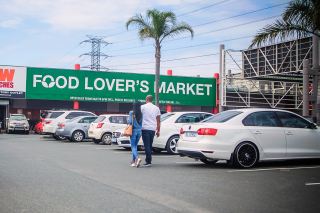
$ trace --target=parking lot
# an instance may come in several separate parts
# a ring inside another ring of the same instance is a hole
[[[214,166],[209,166],[189,158],[164,153],[154,154],[152,167],[130,168],[130,152],[113,145],[97,145],[90,141],[78,143],[72,143],[68,141],[58,141],[47,136],[14,134],[0,134],[0,212],[291,212],[320,212],[320,160],[295,161],[283,162],[263,163],[252,169],[236,169],[229,166],[224,162],[220,162]],[[144,159],[143,152],[140,152],[142,159]]]

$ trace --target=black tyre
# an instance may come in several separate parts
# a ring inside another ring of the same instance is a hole
[[[95,144],[99,144],[100,142],[101,141],[97,139],[93,139],[93,141]]]
[[[179,140],[179,136],[178,135],[175,135],[171,136],[167,142],[166,147],[166,151],[170,154],[177,154],[176,148],[178,140]]]
[[[101,141],[102,143],[107,145],[111,145],[112,141],[112,134],[108,133],[106,133],[102,136]]]
[[[259,156],[258,150],[255,145],[250,142],[242,142],[244,143],[240,143],[236,148],[234,152],[233,161],[235,166],[242,168],[250,168],[252,167],[258,162]]]
[[[80,130],[75,130],[77,131],[74,131],[71,137],[71,140],[74,142],[79,142],[83,141],[83,140],[85,136],[84,132]]]
[[[215,165],[218,160],[204,159],[200,159],[200,161],[208,165]]]

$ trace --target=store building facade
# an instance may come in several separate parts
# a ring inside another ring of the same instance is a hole
[[[100,72],[81,70],[8,66],[7,66],[0,66],[0,122],[4,123],[5,119],[12,113],[20,113],[24,114],[31,120],[39,120],[41,110],[64,109],[75,109],[92,111],[97,114],[108,113],[128,113],[132,106],[132,103],[137,100],[144,102],[147,95],[154,95],[154,75],[148,74],[125,73],[115,72]],[[177,76],[160,76],[159,98],[161,111],[165,111],[167,105],[171,105],[173,111],[181,111],[194,110],[211,112],[216,105],[216,80],[212,78],[186,77]]]

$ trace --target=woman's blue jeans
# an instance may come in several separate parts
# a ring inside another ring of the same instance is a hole
[[[133,129],[132,134],[131,138],[130,136],[130,141],[132,153],[132,160],[135,161],[138,157],[138,145],[141,135],[141,129]]]

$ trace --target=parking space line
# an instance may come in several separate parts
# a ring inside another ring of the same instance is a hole
[[[320,183],[305,183],[306,187],[307,186],[320,185]]]
[[[204,164],[201,162],[193,161],[195,162],[191,161],[193,162],[174,162],[177,164]]]
[[[252,172],[269,171],[273,171],[280,170],[278,171],[285,170],[291,170],[308,169],[313,169],[320,168],[320,166],[311,166],[307,167],[288,167],[280,168],[282,167],[277,168],[273,168],[259,169],[250,169],[234,170],[230,170],[227,172]]]

